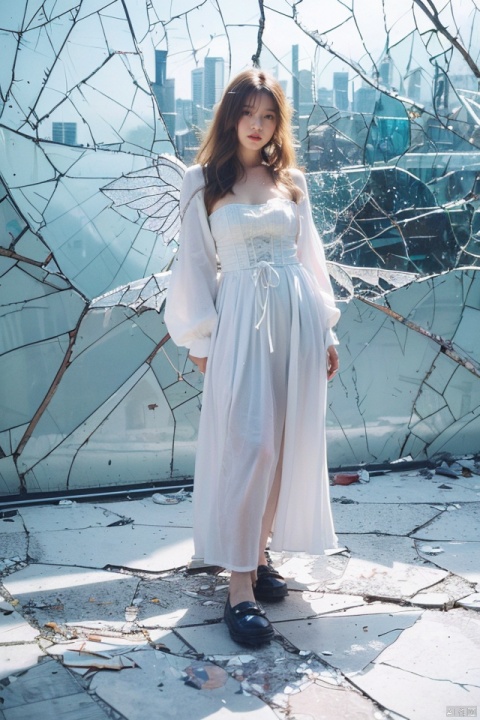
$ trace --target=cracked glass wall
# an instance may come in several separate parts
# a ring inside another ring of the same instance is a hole
[[[170,264],[176,248],[179,189],[184,168],[193,162],[199,138],[230,75],[254,64],[276,74],[294,105],[299,164],[307,170],[317,226],[323,235],[332,278],[343,313],[339,326],[341,373],[329,390],[328,430],[330,467],[479,452],[480,440],[480,287],[477,271],[480,250],[479,179],[480,164],[479,13],[473,0],[396,2],[383,0],[360,3],[334,1],[320,14],[316,0],[246,0],[240,5],[224,0],[162,2],[158,0],[3,0],[0,11],[0,495],[170,481],[192,474],[201,395],[201,377],[169,339],[162,317]]]

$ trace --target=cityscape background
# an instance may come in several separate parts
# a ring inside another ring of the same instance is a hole
[[[298,142],[298,161],[309,171],[334,169],[343,166],[389,160],[411,150],[425,150],[431,142],[437,150],[460,150],[462,138],[455,139],[443,120],[458,110],[458,98],[450,93],[451,85],[474,94],[478,89],[478,82],[472,74],[450,74],[448,83],[438,66],[433,78],[421,67],[414,67],[397,87],[398,76],[392,56],[385,54],[372,69],[371,84],[350,70],[331,72],[331,86],[316,85],[316,73],[312,70],[299,68],[299,45],[292,45],[290,52],[290,80],[278,76],[285,66],[273,65],[267,70],[278,79],[294,110],[294,129]],[[202,64],[190,71],[190,97],[179,97],[176,91],[177,79],[169,75],[169,52],[156,49],[154,71],[151,87],[162,120],[179,157],[188,165],[193,163],[203,134],[213,116],[215,105],[219,102],[228,79],[225,58],[206,55]],[[68,145],[82,145],[76,121],[52,121],[52,141]],[[384,121],[378,123],[380,136],[374,149],[352,141],[356,128],[367,125],[374,114]],[[335,123],[344,127],[340,133],[333,130]],[[180,85],[185,88],[185,77]]]

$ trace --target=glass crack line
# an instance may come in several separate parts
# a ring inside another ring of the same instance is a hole
[[[451,341],[445,339],[438,335],[436,335],[409,320],[390,308],[379,305],[372,301],[358,296],[358,300],[384,313],[396,321],[431,340],[441,347],[441,352],[458,364],[462,366],[476,377],[480,379],[480,369],[475,367],[471,360],[462,357],[457,353],[453,349]]]
[[[57,389],[65,373],[69,366],[71,355],[72,355],[78,332],[82,322],[88,311],[88,306],[86,306],[80,316],[75,329],[69,332],[69,343],[62,362],[49,389],[42,402],[35,413],[18,445],[16,450],[13,455],[15,463],[17,461],[31,436],[40,419],[47,408]],[[19,474],[22,481],[23,483],[23,475]]]

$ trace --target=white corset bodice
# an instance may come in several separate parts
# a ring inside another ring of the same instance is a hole
[[[272,198],[268,202],[256,205],[233,203],[222,206],[210,215],[210,226],[215,242],[222,272],[261,268],[267,264],[277,266],[298,263],[296,243],[298,226],[297,209],[295,203],[285,198]]]
[[[278,286],[281,280],[280,269],[288,265],[298,265],[296,240],[298,233],[298,216],[296,203],[285,198],[271,198],[268,202],[255,205],[250,204],[232,203],[222,206],[210,215],[210,228],[214,239],[223,277],[229,273],[250,270],[255,289],[257,312],[255,327],[259,329],[265,319],[267,328],[270,351],[273,352],[269,303],[270,291]]]

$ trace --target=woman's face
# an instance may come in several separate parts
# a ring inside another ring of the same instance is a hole
[[[270,142],[277,126],[277,114],[274,101],[268,93],[262,92],[253,94],[248,100],[247,104],[243,107],[241,115],[237,125],[237,135],[239,144],[242,151],[250,153],[261,150],[266,145]]]

